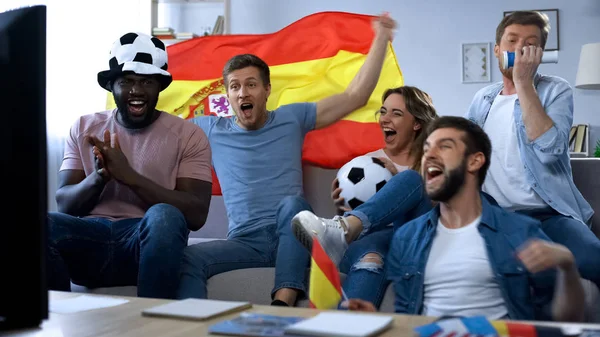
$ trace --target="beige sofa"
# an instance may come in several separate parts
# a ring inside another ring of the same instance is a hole
[[[210,299],[231,300],[246,300],[256,304],[269,304],[274,277],[274,268],[254,268],[228,272],[214,276],[208,280],[208,295]],[[323,216],[330,216],[334,215],[334,209],[329,198],[330,186],[336,171],[309,167],[304,167],[305,193],[316,213]],[[600,171],[600,159],[572,159],[574,180],[584,196],[591,203],[593,208],[600,212],[600,180],[595,177]],[[224,205],[221,197],[213,197],[207,223],[200,231],[191,234],[190,243],[194,243],[212,239],[222,239],[226,237],[227,229],[227,219]],[[597,287],[588,281],[582,279],[586,293],[586,320],[592,322],[600,322],[600,296]],[[72,291],[135,296],[136,292],[136,287],[121,287],[90,289],[79,286],[73,284]],[[394,294],[389,286],[380,310],[387,312],[393,312]],[[600,213],[593,218],[593,228],[598,235],[600,231]],[[299,305],[306,306],[307,301],[302,301]]]

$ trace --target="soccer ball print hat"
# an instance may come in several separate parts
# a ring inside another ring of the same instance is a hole
[[[172,81],[172,77],[168,70],[168,58],[165,45],[160,39],[141,33],[134,33],[130,32],[122,36],[114,42],[109,55],[109,70],[102,71],[98,73],[98,82],[101,87],[111,92],[111,82],[124,73],[132,73],[140,75],[155,75],[161,85],[161,91],[168,87]]]

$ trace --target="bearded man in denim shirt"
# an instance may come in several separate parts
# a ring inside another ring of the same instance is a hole
[[[584,295],[573,254],[562,245],[551,242],[541,230],[539,221],[527,216],[507,211],[498,206],[480,190],[490,163],[491,144],[487,135],[479,126],[461,117],[445,116],[434,121],[428,129],[422,161],[422,168],[427,196],[438,204],[433,210],[397,229],[392,240],[388,257],[387,272],[395,290],[395,309],[397,313],[420,314],[430,316],[466,316],[483,315],[490,319],[536,320],[579,321],[583,319]],[[352,298],[345,305],[351,310],[376,311],[372,303]]]

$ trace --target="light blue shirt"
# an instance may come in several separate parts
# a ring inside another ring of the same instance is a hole
[[[306,133],[314,129],[316,122],[316,103],[297,103],[282,106],[274,111],[270,112],[265,125],[257,130],[245,130],[236,124],[235,117],[229,118],[210,116],[193,118],[192,122],[200,126],[208,137],[211,146],[213,166],[220,183],[229,221],[228,237],[234,236],[266,226],[275,226],[278,203],[286,196],[303,194],[302,181],[302,148]]]
[[[558,77],[536,74],[534,84],[543,108],[554,123],[550,129],[533,141],[529,141],[526,132],[519,99],[515,100],[513,112],[520,158],[524,168],[526,181],[543,200],[548,205],[558,212],[588,224],[594,212],[589,204],[583,197],[573,182],[570,161],[568,141],[573,119],[573,96],[572,89],[568,82]],[[486,87],[477,92],[465,117],[476,123],[483,129],[493,101],[503,88],[503,83],[499,82]]]

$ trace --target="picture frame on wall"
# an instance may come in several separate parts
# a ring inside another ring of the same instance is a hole
[[[491,53],[490,49],[492,45],[488,42],[484,42],[482,43],[462,43],[462,77],[461,79],[462,83],[476,83],[491,82],[491,62],[490,57]]]
[[[532,10],[537,12],[544,13],[549,18],[550,28],[548,38],[546,42],[545,51],[554,51],[560,49],[559,30],[559,9],[541,9],[539,10]],[[507,16],[515,11],[505,11],[503,16]]]

